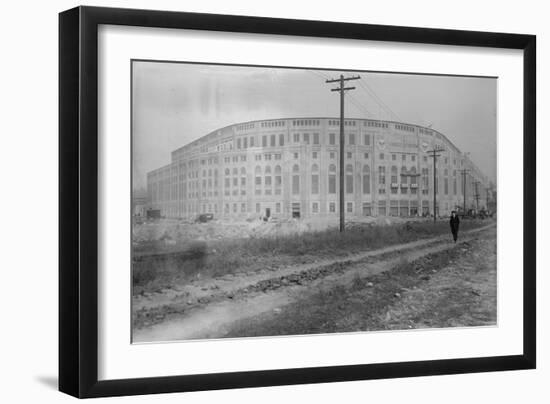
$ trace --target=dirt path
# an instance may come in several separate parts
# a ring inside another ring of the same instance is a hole
[[[332,287],[336,284],[346,284],[359,277],[371,276],[386,271],[405,260],[410,262],[423,256],[451,248],[455,245],[450,242],[448,236],[440,236],[362,253],[334,260],[320,260],[310,264],[293,266],[275,270],[265,270],[253,273],[231,275],[208,280],[200,280],[178,288],[165,290],[160,294],[140,296],[133,299],[134,320],[134,342],[164,341],[174,340],[223,337],[234,322],[266,312],[276,311],[281,307],[323,289]],[[460,242],[471,240],[482,232],[494,230],[494,224],[461,233]]]

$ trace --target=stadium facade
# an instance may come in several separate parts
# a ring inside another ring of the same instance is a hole
[[[299,218],[332,215],[337,216],[339,212],[339,118],[288,118],[239,123],[216,130],[172,152],[170,163],[147,174],[147,187],[149,208],[160,209],[162,217],[191,218],[201,213],[212,213],[216,217],[261,217]],[[488,180],[469,158],[441,133],[430,128],[398,122],[366,119],[346,119],[344,123],[345,133],[344,167],[345,205],[346,216],[405,216],[432,215],[434,211],[433,192],[437,193],[437,215],[446,215],[455,209],[462,209],[466,191],[466,209],[482,209],[488,205]],[[429,151],[435,148],[443,150],[438,153],[435,188],[433,174],[433,159]]]

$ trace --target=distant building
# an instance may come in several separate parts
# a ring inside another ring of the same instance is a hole
[[[132,214],[135,216],[139,216],[146,217],[146,211],[149,206],[149,202],[148,195],[147,191],[143,190],[138,190],[133,192],[132,201]]]
[[[213,213],[215,217],[273,216],[280,217],[303,217],[339,215],[339,118],[289,118],[240,123],[221,128],[172,152],[170,163],[147,174],[147,190],[150,206],[166,217],[193,217],[200,213]],[[442,134],[430,128],[398,122],[364,119],[346,119],[344,123],[345,131],[345,208],[347,216],[411,216],[433,214],[433,160],[428,152],[440,147],[436,173],[437,215],[448,215],[450,211],[464,206],[464,190],[466,190],[466,210],[486,207],[488,180],[472,162]],[[461,170],[467,170],[464,177]]]

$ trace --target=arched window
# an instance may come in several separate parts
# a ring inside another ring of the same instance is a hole
[[[328,193],[331,194],[335,194],[336,192],[336,167],[333,163],[329,166],[328,181]]]
[[[370,194],[370,168],[368,165],[364,165],[363,168],[363,180],[362,184],[363,188],[363,193],[366,194]]]
[[[311,179],[311,193],[315,195],[320,193],[319,192],[319,168],[317,164],[313,164],[312,167],[311,172],[312,170]]]
[[[241,171],[240,169],[241,175],[241,185],[242,187],[246,186],[246,169],[245,167],[241,167]]]
[[[255,169],[255,183],[256,187],[260,187],[262,182],[261,175],[261,168],[260,166],[256,166]]]
[[[299,167],[298,165],[294,165],[292,169],[293,174],[292,177],[292,195],[296,195],[300,193],[300,184]]]
[[[280,188],[282,184],[281,167],[280,165],[277,165],[274,170],[275,176],[274,181],[275,179],[275,184],[276,188]],[[276,194],[280,194],[280,189],[276,189]]]
[[[345,174],[346,179],[345,184],[346,189],[346,193],[353,193],[353,166],[350,164],[348,164],[345,169],[346,175]]]
[[[270,166],[266,166],[264,170],[265,176],[264,185],[268,187],[269,187],[272,185],[271,168]]]

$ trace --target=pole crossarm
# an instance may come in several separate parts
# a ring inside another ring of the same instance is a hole
[[[357,76],[345,77],[341,76],[340,78],[336,79],[328,79],[327,78],[326,83],[334,83],[338,82],[339,83],[343,81],[347,81],[360,79],[361,78],[358,74]]]
[[[357,88],[355,87],[346,87],[342,88],[334,88],[330,90],[332,91],[336,91],[341,92],[339,91],[353,90]]]

